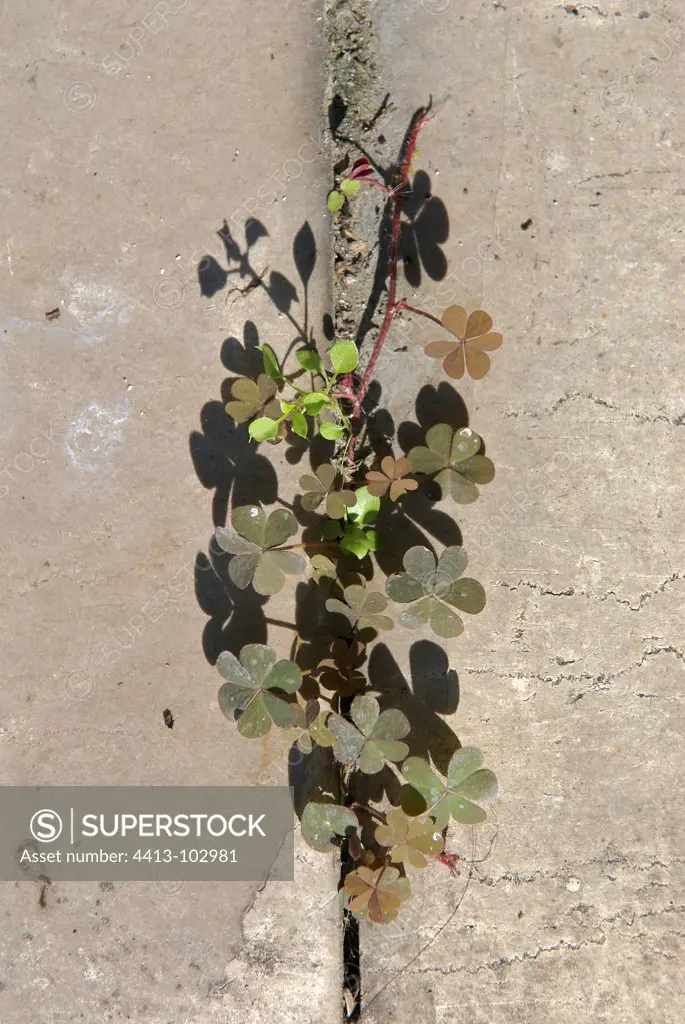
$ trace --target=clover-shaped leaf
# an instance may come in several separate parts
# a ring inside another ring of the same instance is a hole
[[[442,780],[423,758],[413,757],[407,758],[402,767],[402,773],[409,784],[420,793],[426,803],[429,815],[435,820],[436,829],[442,830],[448,823],[451,817],[464,824],[478,824],[487,818],[486,812],[477,804],[493,800],[497,794],[497,781],[493,772],[487,769],[481,769],[484,754],[476,748],[466,747],[457,751],[450,760],[446,781]]]
[[[301,477],[299,483],[304,492],[301,499],[302,507],[307,511],[313,511],[319,507],[325,499],[326,503],[326,511],[331,519],[341,519],[345,516],[347,509],[355,505],[356,499],[354,492],[347,490],[333,490],[338,475],[336,469],[330,464],[326,463],[314,470],[314,475],[306,474]]]
[[[409,819],[401,809],[393,809],[386,813],[386,824],[377,826],[375,832],[376,841],[382,846],[389,848],[389,858],[396,863],[403,863],[419,868],[426,867],[427,857],[435,857],[443,851],[444,843],[442,835],[436,831],[436,824],[431,820],[426,821],[417,818]]]
[[[352,627],[356,627],[360,630],[370,628],[377,631],[394,629],[393,619],[383,613],[388,603],[387,598],[379,592],[368,592],[364,586],[352,584],[344,589],[344,602],[336,598],[329,598],[326,602],[326,608],[329,612],[341,614],[347,618]]]
[[[357,828],[358,820],[354,812],[349,808],[331,803],[309,802],[304,809],[301,819],[301,834],[309,846],[320,852],[327,852],[333,844],[336,836],[344,837]]]
[[[226,681],[219,690],[219,705],[225,716],[237,722],[239,732],[248,738],[256,738],[265,735],[273,724],[285,729],[292,728],[297,722],[297,705],[283,700],[283,693],[291,694],[298,690],[302,681],[302,672],[296,664],[288,660],[279,660],[277,655],[270,647],[260,644],[250,644],[242,648],[239,659],[226,650],[220,654],[216,664],[219,672]]]
[[[455,502],[466,504],[474,502],[479,496],[477,484],[487,484],[494,478],[495,470],[492,461],[485,456],[478,454],[482,443],[481,437],[469,428],[455,430],[448,424],[437,424],[426,432],[426,445],[413,448],[408,455],[414,472],[434,475],[444,496],[450,496]]]
[[[285,575],[301,573],[306,565],[305,559],[296,552],[277,548],[298,531],[297,522],[291,511],[282,509],[275,510],[267,517],[262,507],[250,505],[235,508],[231,515],[232,529],[217,527],[215,536],[220,547],[233,556],[228,567],[229,578],[241,589],[245,589],[251,582],[257,593],[268,596],[280,591],[285,581]]]
[[[424,352],[434,358],[443,359],[443,368],[448,375],[456,379],[463,378],[465,367],[473,380],[483,379],[490,367],[490,359],[486,352],[498,349],[502,343],[502,334],[490,331],[493,325],[491,317],[484,310],[477,310],[467,317],[466,312],[462,306],[454,305],[445,310],[442,317],[442,324],[454,337],[456,341],[435,341],[425,345]]]
[[[333,750],[334,758],[344,764],[356,764],[364,774],[376,774],[382,770],[386,761],[396,762],[403,761],[409,752],[409,746],[402,741],[410,729],[409,721],[399,709],[388,709],[381,712],[376,698],[369,694],[362,694],[353,700],[350,710],[351,721],[333,713],[326,724],[336,738]]]
[[[345,881],[345,891],[348,897],[348,907],[356,917],[368,917],[374,923],[388,923],[395,918],[401,904],[411,897],[411,891],[408,879],[401,877],[398,868],[385,866],[375,870],[364,865],[347,874]]]
[[[305,702],[304,707],[299,709],[298,724],[302,730],[296,740],[296,744],[301,753],[310,754],[316,745],[323,747],[329,747],[333,745],[335,737],[326,726],[327,719],[330,713],[327,709],[322,710],[319,701],[314,698]]]
[[[277,392],[277,383],[265,374],[260,374],[256,381],[246,377],[239,378],[231,385],[231,400],[225,406],[226,412],[238,423],[244,423],[260,412],[265,416],[272,419],[277,419],[280,415],[279,403],[273,399]]]
[[[468,560],[463,548],[456,546],[445,548],[437,564],[434,554],[426,547],[416,546],[406,552],[403,562],[406,571],[389,577],[386,583],[386,593],[393,601],[411,606],[400,614],[399,620],[407,629],[414,629],[428,623],[435,634],[444,638],[456,637],[463,632],[463,622],[451,607],[473,614],[480,612],[485,605],[485,593],[481,584],[473,578],[461,578]]]
[[[396,460],[391,456],[386,456],[381,460],[380,471],[375,470],[367,472],[368,490],[371,495],[382,498],[387,493],[391,501],[395,501],[405,493],[417,489],[418,485],[417,481],[405,477],[411,471],[412,466],[408,458],[401,458]]]
[[[337,579],[337,571],[335,563],[325,555],[319,554],[314,554],[310,560],[310,568],[312,576],[317,582],[324,578]]]

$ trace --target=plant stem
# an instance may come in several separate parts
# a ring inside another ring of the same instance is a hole
[[[444,326],[441,320],[430,313],[419,308],[409,305],[403,298],[395,304],[395,311],[408,311],[424,317],[430,320],[440,326]]]
[[[287,551],[305,548],[328,548],[337,546],[337,542],[332,540],[330,541],[306,541],[289,545],[279,546],[273,549],[277,551]]]
[[[350,806],[353,810],[358,809],[362,810],[375,818],[380,822],[384,824],[386,823],[386,817],[384,813],[376,810],[370,806],[354,800]]]
[[[363,376],[355,393],[352,420],[358,419],[361,413],[361,407],[369,388],[375,366],[387,337],[396,311],[396,300],[398,269],[398,253],[402,211],[405,197],[411,190],[409,174],[420,131],[428,121],[426,108],[422,108],[415,117],[401,164],[399,174],[400,181],[390,200],[393,203],[389,255],[389,264],[390,276],[387,301],[384,319]],[[352,437],[348,450],[347,457],[349,466],[353,463],[357,437]]]

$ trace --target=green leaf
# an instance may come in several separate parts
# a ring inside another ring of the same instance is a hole
[[[285,581],[285,575],[302,572],[306,565],[305,558],[293,551],[270,550],[282,544],[298,530],[297,521],[291,511],[286,509],[276,509],[267,517],[260,505],[234,507],[231,518],[233,530],[217,527],[216,538],[220,546],[233,555],[228,566],[229,577],[239,588],[244,589],[252,583],[256,592],[267,596],[278,592]]]
[[[447,779],[450,788],[456,789],[471,775],[479,769],[483,763],[484,757],[483,753],[478,748],[470,747],[463,747],[456,751],[452,757],[448,766]]]
[[[457,503],[470,504],[479,498],[478,484],[490,483],[495,473],[494,466],[490,459],[478,453],[482,444],[480,436],[467,427],[455,431],[449,424],[437,424],[426,432],[426,446],[418,446],[409,452],[408,456],[414,472],[435,475],[435,481],[439,486],[443,497],[449,496]]]
[[[335,563],[325,555],[319,554],[313,555],[310,561],[312,576],[318,581],[325,577],[332,579],[337,579],[337,571]]]
[[[358,827],[358,820],[355,813],[349,808],[334,804],[310,802],[305,806],[301,819],[301,834],[309,846],[320,852],[327,852],[330,848],[336,835],[342,837]]]
[[[349,507],[353,506],[355,502],[355,498],[353,492],[346,490],[332,492],[328,494],[326,504],[326,510],[329,516],[334,519],[340,519],[344,518]]]
[[[357,367],[358,363],[359,353],[356,344],[352,341],[347,341],[334,344],[330,350],[329,357],[334,370],[336,374],[344,374],[352,371]]]
[[[463,633],[464,629],[463,623],[460,617],[450,610],[448,606],[440,601],[433,599],[431,600],[430,621],[430,625],[433,632],[438,636],[444,639],[448,639],[455,638]]]
[[[252,582],[255,591],[264,596],[272,596],[281,590],[285,582],[285,575],[292,575],[302,572],[306,565],[305,559],[296,552],[287,552],[276,550],[267,550],[263,554],[254,574]]]
[[[422,758],[410,757],[403,763],[402,772],[405,778],[423,797],[438,829],[442,829],[452,817],[456,820],[468,824],[475,824],[486,820],[486,812],[473,801],[486,802],[495,798],[497,791],[497,779],[489,769],[480,769],[483,759],[482,751],[468,747],[455,752],[448,767],[447,781],[443,782]]]
[[[264,540],[267,520],[265,511],[258,505],[237,506],[232,510],[231,521],[234,531],[254,544],[263,547],[267,546]]]
[[[266,734],[273,724],[285,729],[292,728],[297,719],[297,705],[288,702],[275,690],[293,693],[300,687],[302,680],[301,670],[295,663],[285,660],[278,661],[276,653],[264,644],[249,644],[242,648],[239,659],[230,652],[222,652],[217,661],[217,668],[225,681],[219,691],[219,704],[222,711],[230,720],[237,722],[239,732],[248,738],[257,738]]]
[[[361,186],[361,182],[357,180],[344,179],[341,181],[340,188],[341,192],[348,198],[353,197],[357,192]]]
[[[486,602],[485,590],[479,582],[471,578],[462,578],[440,594],[442,599],[451,605],[471,614],[476,614],[484,609]]]
[[[265,417],[261,417],[252,421],[249,425],[248,431],[251,439],[258,442],[270,440],[276,437],[278,430],[278,421]]]
[[[424,759],[412,756],[406,759],[402,766],[402,773],[408,783],[416,789],[424,799],[429,808],[440,799],[444,792],[445,788],[444,784]]]
[[[301,411],[296,411],[292,417],[291,426],[294,433],[303,438],[307,436],[308,432],[308,424],[305,416]]]
[[[373,495],[369,492],[368,487],[364,486],[355,491],[356,502],[349,510],[350,518],[359,526],[364,526],[373,523],[381,506],[381,499]]]
[[[340,547],[343,552],[353,555],[359,559],[364,558],[373,548],[365,531],[355,526],[348,526],[345,531],[340,543]]]
[[[350,715],[354,723],[363,734],[367,736],[371,735],[378,720],[380,713],[380,708],[377,700],[372,694],[365,694],[357,697],[353,700],[350,710]]]
[[[354,724],[338,715],[332,715],[328,727],[335,736],[334,757],[344,764],[358,763],[359,770],[366,774],[376,774],[382,770],[386,761],[399,762],[407,757],[410,748],[399,739],[409,733],[409,721],[403,713],[395,709],[380,712],[378,701],[370,693],[355,697],[351,705],[350,714]]]
[[[328,710],[320,710],[320,706],[318,700],[311,700],[307,702],[306,713],[306,720],[308,724],[308,735],[312,741],[322,747],[329,747],[333,745],[335,741],[335,737],[327,727],[327,721],[330,714]]]
[[[267,376],[273,380],[280,381],[284,379],[276,356],[272,348],[269,345],[265,344],[256,347],[262,354],[264,366],[264,370]]]
[[[240,650],[240,661],[245,671],[251,675],[260,685],[265,683],[277,661],[277,654],[265,644],[247,644]]]
[[[345,431],[343,427],[330,422],[321,422],[319,426],[319,434],[327,440],[337,440],[343,437],[345,433]]]
[[[337,520],[326,520],[321,526],[321,534],[323,539],[330,540],[338,539],[342,535],[343,529],[342,524]]]
[[[263,547],[270,548],[281,545],[298,531],[297,521],[293,513],[288,509],[276,509],[270,513],[265,523],[263,535]]]
[[[330,398],[326,394],[318,392],[312,392],[303,396],[302,401],[307,412],[311,415],[317,415],[324,407],[330,403]]]
[[[387,578],[386,585],[386,591],[391,600],[398,603],[409,603],[419,600],[424,593],[424,589],[420,581],[411,576],[407,573],[398,573]]]
[[[277,688],[291,694],[300,688],[302,681],[302,673],[299,667],[293,662],[286,659],[282,659],[275,664],[268,675],[265,684],[268,688]]]
[[[336,760],[344,764],[351,764],[356,762],[364,747],[367,738],[351,723],[338,714],[332,714],[328,721],[328,728],[336,738],[333,749],[333,753]]]
[[[465,427],[455,431],[451,444],[450,459],[451,464],[454,465],[472,457],[479,451],[482,443],[481,437],[468,427]],[[426,439],[430,447],[429,436],[431,432],[429,429],[426,436]]]
[[[394,629],[393,619],[383,613],[387,606],[387,598],[382,593],[367,591],[365,587],[357,584],[352,584],[345,588],[343,592],[346,604],[336,598],[329,598],[326,602],[327,611],[344,615],[354,628],[355,624],[361,630],[368,628],[378,631]]]
[[[343,194],[337,190],[333,190],[328,194],[327,203],[328,209],[332,212],[336,212],[341,209],[345,202],[345,198]]]
[[[310,372],[315,373],[323,374],[323,363],[321,358],[316,350],[304,348],[296,351],[296,357],[300,365],[304,369]]]
[[[252,700],[238,719],[238,731],[248,739],[260,738],[268,733],[271,727],[273,720],[270,715],[265,701],[263,692],[259,692]]]

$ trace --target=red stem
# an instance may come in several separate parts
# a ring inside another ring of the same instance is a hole
[[[407,311],[424,317],[442,327],[443,325],[442,321],[438,318],[424,310],[410,305],[403,298],[395,304],[395,311]]]
[[[358,418],[361,412],[361,407],[369,388],[375,366],[387,337],[397,309],[396,300],[398,269],[398,250],[402,211],[405,197],[410,191],[409,173],[420,131],[430,119],[426,117],[425,108],[416,116],[400,168],[400,181],[392,198],[393,206],[389,255],[390,278],[385,316],[368,363],[354,398],[353,420]],[[352,436],[348,450],[348,464],[353,465],[357,437]]]

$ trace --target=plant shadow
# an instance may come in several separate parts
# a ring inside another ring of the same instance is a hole
[[[292,624],[267,617],[268,599],[249,586],[241,590],[230,576],[230,556],[212,538],[206,550],[196,553],[195,588],[198,605],[207,618],[202,634],[202,648],[207,661],[214,666],[223,650],[237,655],[247,643],[269,644],[273,627],[287,627],[295,637],[289,656],[306,667],[302,693],[310,700],[326,699],[334,713],[347,717],[356,690],[327,689],[320,665],[329,659],[333,643],[343,637],[352,648],[359,636],[344,620],[338,623],[325,606],[336,585],[325,578],[297,583]],[[189,435],[190,454],[199,481],[212,494],[212,522],[215,528],[229,525],[232,510],[243,505],[279,506],[292,509],[301,527],[304,546],[313,541],[321,517],[303,508],[300,498],[289,504],[279,493],[279,477],[263,446],[250,441],[247,423],[236,423],[225,411],[237,378],[257,379],[265,371],[259,329],[251,319],[245,319],[240,337],[230,336],[222,341],[218,360],[226,374],[217,396],[210,397],[200,411],[200,428]],[[259,263],[260,241],[270,236],[263,222],[251,217],[244,224],[244,244],[240,244],[225,219],[218,233],[224,247],[225,261],[206,255],[197,266],[200,294],[209,298],[224,290],[231,304],[260,289],[293,329],[292,339],[276,355],[282,369],[295,346],[308,346],[323,355],[333,336],[331,317],[324,315],[320,332],[313,331],[309,287],[317,260],[316,241],[306,220],[293,239],[291,252],[298,279],[296,284],[280,271]],[[459,704],[459,682],[444,650],[431,640],[416,640],[409,649],[409,678],[405,678],[387,643],[376,643],[347,674],[351,679],[366,661],[370,688],[377,694],[381,709],[401,710],[413,725],[408,742],[410,754],[428,759],[443,773],[460,743],[443,716],[454,714]],[[400,503],[384,502],[376,525],[385,542],[372,559],[356,562],[351,556],[339,565],[341,581],[390,575],[402,569],[402,560],[410,546],[426,546],[437,554],[435,542],[443,547],[462,543],[457,523],[436,505],[429,487],[405,495]],[[293,743],[288,761],[288,780],[293,789],[295,809],[300,816],[308,800],[320,796],[365,802],[387,799],[394,806],[404,806],[406,788],[390,766],[373,776],[356,772],[350,790],[341,797],[341,774],[330,748],[317,747],[306,755]],[[446,276],[447,263],[442,247],[449,235],[449,220],[443,202],[431,193],[431,181],[425,170],[414,175],[412,193],[406,197],[400,239],[400,254],[408,283],[416,288],[424,274],[436,281]],[[397,443],[403,452],[425,441],[425,432],[437,422],[447,422],[455,428],[467,425],[468,417],[461,397],[447,382],[421,388],[416,400],[416,422],[402,422],[397,430],[383,405],[380,384],[369,389],[364,409],[375,425],[370,440],[373,465]],[[388,245],[393,225],[386,209],[379,229],[380,253],[370,294],[355,341],[359,347],[375,322],[388,277]],[[319,437],[302,438],[290,432],[281,448],[286,465],[309,464],[314,470],[332,457],[335,446]],[[385,182],[392,187],[420,110],[405,135],[398,163],[380,171]]]

